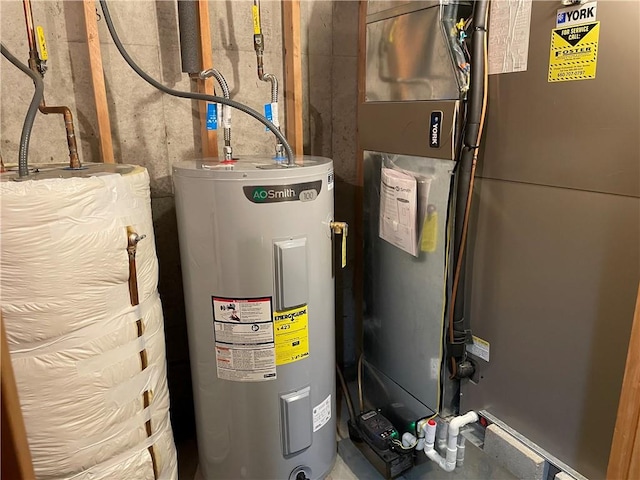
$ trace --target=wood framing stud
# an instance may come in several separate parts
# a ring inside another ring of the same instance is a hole
[[[115,163],[113,149],[111,129],[106,92],[97,21],[96,10],[96,5],[94,0],[83,0],[85,26],[89,56],[91,74],[98,125],[98,131],[102,161],[105,163]]]
[[[613,480],[634,479],[640,478],[640,350],[640,288],[639,288],[630,338],[626,364],[612,444],[607,473],[607,479]]]
[[[0,314],[1,334],[0,344],[1,388],[0,396],[1,400],[1,441],[2,447],[1,464],[1,478],[20,480],[33,480],[35,477],[23,418],[8,346],[4,324]]]
[[[282,0],[283,24],[283,36],[285,71],[284,85],[285,107],[285,133],[295,155],[303,155],[303,132],[302,109],[303,105],[302,92],[302,75],[300,29],[300,0]]]
[[[213,68],[213,61],[211,35],[210,29],[209,0],[198,0],[198,8],[200,32],[200,42],[202,70]],[[201,130],[202,151],[203,157],[218,158],[218,147],[217,132],[214,130],[207,130],[206,126],[207,108],[207,102],[199,101],[199,107]],[[197,80],[199,92],[214,96],[214,78],[210,78],[203,80]]]

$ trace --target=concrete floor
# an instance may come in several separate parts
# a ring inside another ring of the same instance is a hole
[[[432,462],[428,461],[414,467],[403,475],[396,479],[400,480],[482,480],[486,479],[497,480],[509,480],[517,478],[504,469],[470,442],[466,442],[466,448],[465,465],[451,473],[444,472]],[[325,480],[384,480],[383,476],[372,466],[348,437],[346,425],[346,408],[344,402],[338,413],[341,419],[338,430],[338,454],[334,468]],[[178,444],[178,454],[179,480],[204,480],[197,473],[197,447],[195,439],[189,439]]]
[[[496,464],[479,449],[467,441],[465,465],[451,473],[447,473],[441,470],[431,461],[414,467],[403,475],[396,479],[400,480],[480,480],[484,479],[499,480],[509,480],[517,478]],[[325,480],[384,480],[383,476],[372,466],[353,443],[348,438],[338,441],[338,454],[334,468]],[[197,450],[194,442],[190,441],[179,445],[179,480],[203,480],[197,473]]]

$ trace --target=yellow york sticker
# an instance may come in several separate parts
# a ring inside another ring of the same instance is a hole
[[[252,9],[253,15],[253,22],[254,34],[258,35],[261,34],[260,21],[260,15],[259,8],[257,5],[253,5]]]
[[[46,41],[44,33],[43,27],[37,26],[36,30],[38,39],[40,59],[44,61],[48,60],[48,53],[46,45]]]
[[[549,63],[548,82],[560,82],[591,79],[595,78],[596,74],[599,33],[600,22],[594,22],[562,28],[552,29]]]
[[[275,347],[276,351],[276,365],[283,365],[301,360],[309,356],[308,325],[308,309],[307,304],[303,306],[284,311],[274,312]]]

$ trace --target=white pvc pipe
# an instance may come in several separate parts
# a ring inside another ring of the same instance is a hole
[[[448,426],[447,422],[441,420],[437,423],[439,423],[439,427],[437,430],[437,439],[436,443],[437,447],[436,449],[441,453],[445,451],[447,444],[447,434]]]
[[[457,446],[456,467],[461,467],[464,465],[465,447],[465,442],[466,440],[464,436],[460,435],[458,437]]]
[[[476,412],[470,411],[464,415],[455,417],[449,422],[448,429],[448,437],[445,457],[444,458],[434,449],[435,431],[436,427],[435,422],[429,422],[426,427],[424,452],[427,457],[438,464],[445,471],[450,472],[454,470],[457,463],[463,465],[464,447],[464,441],[458,441],[459,429],[468,424],[476,422],[479,418]],[[458,447],[461,446],[461,456],[458,455]]]

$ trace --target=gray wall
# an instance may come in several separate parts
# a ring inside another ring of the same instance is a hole
[[[107,32],[104,20],[99,19],[99,28],[115,154],[118,162],[139,164],[148,168],[151,176],[152,206],[160,269],[160,291],[164,306],[173,424],[177,436],[189,434],[193,428],[190,377],[171,173],[173,162],[200,156],[198,109],[195,103],[161,94],[136,76],[121,58]],[[355,176],[355,136],[357,37],[357,1],[302,0],[302,32],[305,153],[332,157],[335,161],[336,179],[336,218],[352,220]],[[47,37],[50,60],[45,80],[47,104],[68,104],[74,113],[82,162],[99,161],[99,145],[81,2],[65,0],[33,1],[35,23],[43,26]],[[169,87],[188,90],[191,86],[185,75],[181,74],[175,2],[166,0],[144,1],[110,1],[112,17],[127,49],[142,68]],[[227,78],[234,99],[248,104],[259,110],[269,98],[269,85],[256,79],[253,47],[250,0],[210,1],[212,39],[214,64]],[[2,58],[0,66],[0,125],[1,153],[5,163],[15,163],[22,122],[32,94],[32,83]],[[66,162],[68,158],[62,120],[58,117],[38,115],[31,140],[30,163]],[[265,38],[265,69],[282,79],[282,20],[279,0],[262,0],[262,15]],[[273,137],[256,121],[238,112],[233,112],[233,151],[239,155],[269,153],[273,151]],[[26,63],[28,52],[21,1],[3,0],[0,4],[1,40],[12,52]],[[337,276],[338,315],[342,316],[343,298],[351,298],[351,277],[348,269]],[[347,337],[348,346],[354,344],[353,305],[348,303],[345,318]],[[282,125],[284,121],[284,105],[280,110]]]
[[[597,12],[601,25],[596,79],[548,84],[549,41],[559,2],[533,1],[528,71],[491,76],[487,126],[473,213],[468,288],[468,313],[474,334],[491,343],[490,363],[479,360],[478,383],[463,384],[462,409],[485,409],[589,478],[604,478],[616,416],[640,271],[640,120],[639,71],[637,62],[628,63],[626,59],[640,57],[640,42],[637,29],[640,7],[637,2],[599,2]]]

